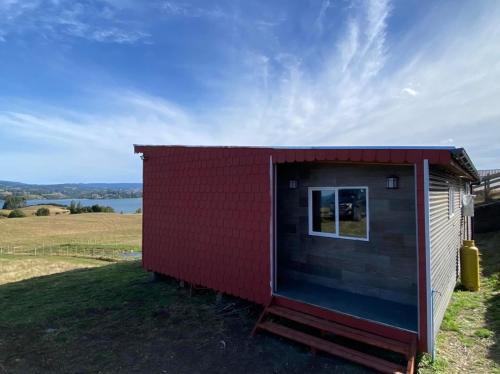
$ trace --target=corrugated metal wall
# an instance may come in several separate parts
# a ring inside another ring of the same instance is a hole
[[[433,291],[433,327],[435,337],[439,330],[443,317],[452,295],[453,290],[459,277],[459,250],[463,239],[469,237],[469,229],[468,219],[462,217],[462,206],[461,197],[465,192],[465,183],[455,176],[430,169],[430,176],[429,190],[430,208],[431,280],[431,287]],[[455,208],[453,216],[449,214],[449,188],[455,188],[454,199]]]

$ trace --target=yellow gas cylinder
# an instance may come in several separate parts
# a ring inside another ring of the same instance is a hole
[[[460,252],[461,276],[461,282],[463,286],[467,289],[471,291],[478,291],[480,287],[479,268],[479,251],[475,244],[474,240],[464,240],[463,245]]]

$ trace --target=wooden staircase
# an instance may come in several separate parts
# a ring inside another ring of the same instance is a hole
[[[413,374],[416,354],[416,337],[408,342],[400,341],[364,331],[291,309],[286,307],[274,305],[272,303],[264,309],[252,332],[253,335],[262,330],[266,331],[309,346],[313,352],[320,351],[335,355],[385,373],[402,373]],[[347,340],[395,353],[401,357],[401,362],[396,363],[353,348],[342,345],[327,338],[331,337],[341,337]],[[401,363],[406,361],[406,365]]]

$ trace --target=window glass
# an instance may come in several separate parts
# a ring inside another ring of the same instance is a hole
[[[366,188],[342,188],[338,190],[339,208],[339,236],[361,238],[367,238],[367,203]]]
[[[448,200],[449,216],[451,216],[454,214],[455,210],[455,192],[454,187],[450,187],[449,190],[448,196]]]
[[[334,234],[336,233],[335,212],[335,190],[328,190],[312,190],[312,228],[314,232],[318,232]]]
[[[368,191],[368,187],[326,187],[309,187],[309,234],[337,238],[352,239],[369,240]]]

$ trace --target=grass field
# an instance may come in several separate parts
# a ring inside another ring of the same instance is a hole
[[[45,256],[29,257],[22,255],[0,255],[0,285],[8,283],[16,282],[27,279],[84,268],[89,268],[106,265],[109,265],[109,262],[85,258],[65,257]]]
[[[481,252],[482,283],[480,292],[472,292],[464,291],[459,288],[454,292],[452,301],[445,315],[437,341],[437,358],[433,364],[424,359],[421,364],[421,373],[500,373],[500,231],[477,235],[477,244]]]
[[[215,303],[215,295],[209,291],[199,291],[192,297],[174,281],[152,282],[148,273],[143,271],[138,262],[119,263],[85,262],[70,262],[76,259],[36,257],[41,261],[58,261],[50,265],[65,270],[72,268],[76,270],[13,282],[8,274],[0,273],[0,283],[7,283],[0,286],[0,373],[54,372],[58,373],[87,372],[244,373],[250,372],[275,373],[371,373],[371,371],[343,360],[321,355],[314,357],[303,347],[265,335],[251,339],[249,335],[260,309],[251,303],[227,297],[222,304]],[[497,250],[500,243],[500,233],[479,235],[478,242],[482,251],[483,287],[479,293],[456,290],[438,339],[437,360],[432,364],[426,357],[420,361],[419,373],[499,373],[499,358],[498,333],[500,325],[500,255]],[[3,264],[13,261],[11,267],[20,269],[22,279],[30,274],[22,270],[19,256],[0,256]],[[43,275],[42,270],[34,275]]]
[[[259,306],[229,297],[221,304],[215,303],[215,295],[209,291],[199,291],[192,297],[174,281],[153,282],[137,261],[113,263],[93,259],[58,256],[39,256],[0,255],[0,374],[11,373],[143,372],[188,373],[252,372],[273,373],[328,373],[332,372],[367,373],[371,371],[343,360],[321,355],[314,357],[303,347],[264,335],[251,339],[249,334],[259,313]],[[500,232],[478,235],[477,242],[482,254],[482,290],[476,293],[456,290],[443,322],[437,345],[437,358],[433,363],[425,356],[419,363],[419,373],[500,373],[500,251]],[[76,248],[90,242],[94,248],[104,248],[114,242],[124,246],[139,247],[141,235],[141,216],[97,213],[0,220],[0,244],[18,248],[40,247],[40,243],[61,242],[59,248]]]
[[[250,333],[260,310],[254,304],[231,298],[225,298],[222,303],[216,303],[214,293],[207,291],[198,291],[190,298],[188,292],[173,281],[152,282],[149,274],[143,271],[137,261],[69,271],[0,286],[0,373],[176,373],[322,373],[372,373],[370,371],[342,360],[322,356],[314,357],[304,348],[263,334],[251,339]]]
[[[34,206],[29,206],[19,209],[24,212],[26,216],[33,216],[38,209],[44,207],[49,209],[51,215],[54,215],[69,214],[69,210],[63,207],[58,206],[54,205],[32,205]],[[11,211],[12,210],[0,209],[0,218],[5,217],[7,217]]]
[[[58,215],[42,217],[33,216],[24,218],[0,219],[0,248],[10,248],[17,252],[35,249],[42,250],[53,247],[60,248],[64,251],[71,249],[86,247],[101,249],[106,247],[113,248],[117,246],[126,249],[140,249],[141,239],[142,215],[138,214],[90,213],[70,215]]]

